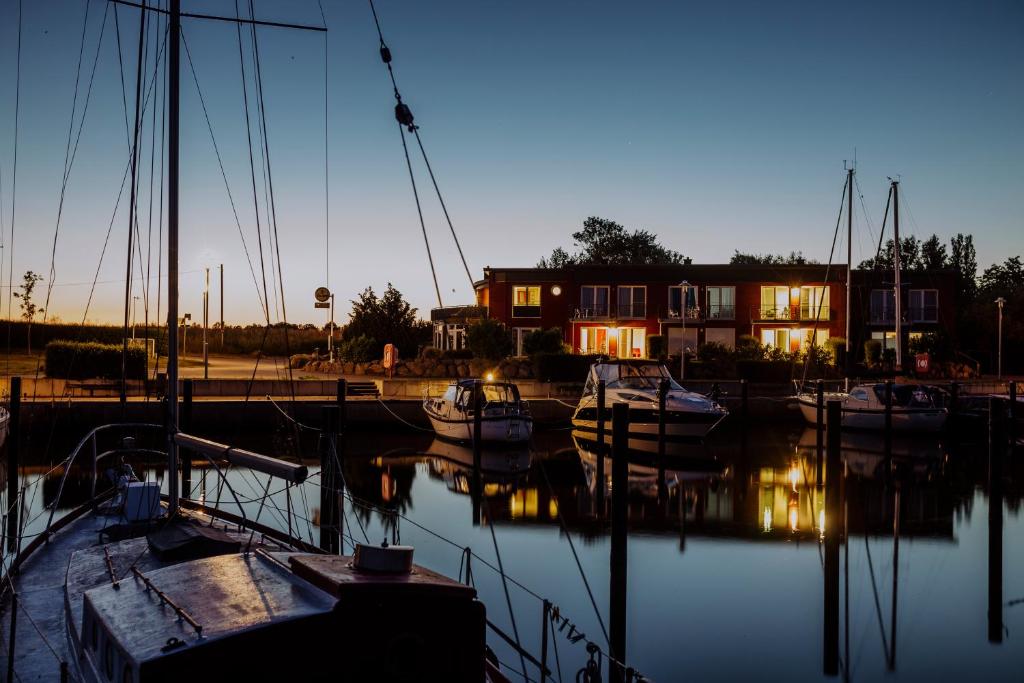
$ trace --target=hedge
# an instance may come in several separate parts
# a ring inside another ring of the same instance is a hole
[[[119,379],[121,375],[123,350],[121,345],[64,341],[50,341],[45,347],[45,369],[47,377],[70,379],[87,379],[94,378]],[[143,348],[129,348],[125,360],[126,379],[146,379],[146,354]]]
[[[538,353],[533,356],[535,376],[539,381],[558,382],[585,382],[591,365],[602,357],[597,355],[582,355],[566,353]]]

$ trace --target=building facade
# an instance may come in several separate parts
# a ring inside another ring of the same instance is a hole
[[[670,354],[678,354],[683,344],[689,351],[711,341],[734,347],[739,336],[751,335],[763,344],[789,351],[805,349],[811,342],[820,345],[831,337],[846,338],[846,265],[770,265],[690,264],[657,266],[574,266],[556,269],[524,268],[485,268],[483,279],[476,284],[477,303],[472,312],[498,319],[512,331],[517,355],[522,353],[523,338],[536,329],[560,328],[566,343],[575,353],[598,353],[621,358],[645,358],[648,353],[648,339],[653,335],[663,335]],[[854,270],[850,304],[852,348],[860,355],[864,340],[876,338],[886,347],[895,344],[895,303],[891,274]],[[905,341],[917,334],[943,329],[951,332],[955,290],[953,273],[946,272],[907,274],[902,300]],[[442,315],[434,317],[436,331],[447,325],[445,334],[452,335],[451,320]],[[464,316],[453,324],[467,322]]]

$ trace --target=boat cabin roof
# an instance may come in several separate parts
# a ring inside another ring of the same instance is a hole
[[[164,567],[143,573],[151,583],[202,627],[201,634],[183,619],[137,576],[130,574],[117,585],[106,585],[86,591],[84,595],[86,624],[83,630],[87,646],[100,633],[112,641],[122,659],[135,661],[138,665],[255,630],[302,620],[329,614],[337,601],[331,596],[259,553],[221,555]],[[178,640],[185,645],[167,647]]]
[[[514,387],[517,385],[513,382],[498,380],[491,380],[491,381],[475,379],[462,379],[455,382],[460,388],[471,389],[479,382],[483,386],[510,387]]]

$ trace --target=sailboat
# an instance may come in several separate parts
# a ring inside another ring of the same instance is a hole
[[[168,341],[166,425],[122,423],[100,426],[89,432],[63,462],[64,474],[45,529],[23,546],[21,535],[7,537],[15,553],[1,584],[6,607],[3,624],[8,679],[140,682],[181,680],[228,672],[233,680],[253,680],[506,681],[494,659],[485,654],[486,611],[473,588],[414,564],[412,547],[355,544],[354,557],[329,554],[296,536],[250,520],[218,462],[269,475],[291,487],[306,482],[306,466],[190,435],[179,429],[178,352],[179,104],[181,25],[182,14],[179,0],[170,0],[167,9],[121,3],[168,17]],[[208,460],[237,504],[240,514],[230,513],[179,491],[179,451]],[[92,498],[61,517],[55,517],[68,473],[74,467],[92,468]],[[162,496],[158,482],[138,481],[123,460],[142,451],[166,453],[168,493]],[[239,17],[215,17],[240,24],[327,30]],[[104,491],[96,471],[109,464],[111,487]]]

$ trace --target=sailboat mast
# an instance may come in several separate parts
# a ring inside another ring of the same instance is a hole
[[[851,343],[851,322],[850,318],[851,306],[852,276],[852,227],[853,205],[853,190],[854,170],[851,166],[847,171],[848,175],[847,180],[847,215],[848,219],[847,242],[847,261],[845,331],[846,346],[845,361],[845,377],[849,379],[852,358]]]
[[[178,285],[179,155],[180,37],[180,0],[169,0],[169,11],[168,116],[168,308],[168,328],[167,401],[168,497],[169,501],[168,512],[172,516],[177,512],[179,497],[177,473],[178,469],[177,447],[174,440],[178,424]]]
[[[902,314],[901,269],[901,245],[899,233],[899,221],[898,180],[892,180],[892,197],[894,224],[894,248],[895,312],[895,336],[896,366],[898,372],[902,369]]]

